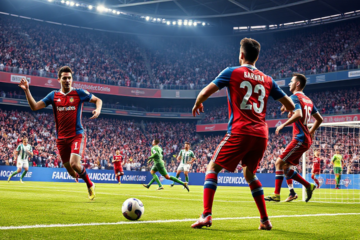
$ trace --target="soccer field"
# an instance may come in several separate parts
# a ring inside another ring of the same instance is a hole
[[[267,203],[267,207],[273,226],[272,231],[259,231],[259,214],[251,196],[249,188],[229,187],[219,187],[215,196],[213,215],[213,227],[193,230],[190,226],[198,217],[202,210],[202,186],[190,186],[191,191],[189,193],[178,185],[172,188],[165,186],[165,190],[157,192],[155,184],[148,190],[139,185],[96,184],[96,199],[92,201],[88,200],[85,184],[63,183],[26,182],[22,184],[17,181],[10,182],[0,181],[0,239],[173,239],[321,239],[360,239],[360,204],[306,203],[299,200],[289,203]],[[121,212],[121,205],[129,197],[139,198],[145,204],[145,213],[139,221],[132,222],[125,219]],[[282,190],[282,201],[286,198],[288,192],[286,188]],[[269,194],[274,190],[266,187],[265,195]],[[302,194],[299,188],[298,193]]]

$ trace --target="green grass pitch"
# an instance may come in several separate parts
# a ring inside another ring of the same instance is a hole
[[[272,231],[259,231],[259,214],[248,187],[218,187],[213,208],[213,227],[193,230],[190,226],[202,211],[202,186],[190,186],[190,193],[178,185],[172,188],[165,186],[165,190],[157,192],[154,184],[149,190],[139,185],[96,184],[96,199],[92,201],[88,200],[86,187],[84,183],[60,183],[26,182],[22,184],[17,181],[10,182],[0,181],[0,239],[113,239],[242,239],[360,239],[360,204],[349,204],[319,203],[313,202],[305,203],[301,201],[301,192],[299,188],[299,199],[290,203],[267,203],[267,207],[273,226]],[[122,215],[121,206],[124,200],[131,197],[138,198],[144,203],[145,213],[139,221],[129,223]],[[8,226],[44,225],[61,224],[57,227],[18,229],[3,229]],[[69,224],[83,224],[86,223],[116,223],[116,224],[77,226],[63,226]],[[282,195],[282,201],[287,197],[288,190],[283,188]],[[274,190],[266,187],[265,195],[271,194]],[[160,222],[150,222],[156,220]]]

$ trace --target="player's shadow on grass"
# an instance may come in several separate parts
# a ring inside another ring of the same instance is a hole
[[[263,230],[260,232],[265,232],[263,233],[269,232],[279,234],[283,236],[287,236],[289,240],[290,238],[291,240],[294,235],[295,234],[301,235],[305,237],[308,236],[310,240],[311,239],[322,239],[321,238],[322,235],[319,236],[319,238],[316,237],[316,234],[312,233],[299,232],[295,231],[279,229],[274,228],[270,231]],[[242,228],[236,229],[227,229],[221,230],[223,229],[209,228],[201,228],[203,229],[198,229],[196,230],[208,231],[223,232],[240,233],[238,234],[249,232],[247,233],[254,232],[259,232],[261,231],[256,228],[250,230],[248,229],[240,229]]]

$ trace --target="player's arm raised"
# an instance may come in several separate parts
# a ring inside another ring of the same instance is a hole
[[[46,104],[42,101],[35,102],[37,101],[33,98],[31,93],[29,89],[29,85],[28,81],[24,78],[22,79],[21,80],[19,86],[20,87],[24,90],[27,100],[31,109],[31,110],[36,111],[42,109],[46,107]]]
[[[99,117],[97,116],[99,116],[101,112],[102,106],[103,103],[101,99],[93,95],[91,99],[90,98],[90,102],[95,104],[96,105],[96,109],[92,111],[93,115],[90,119],[94,119]]]

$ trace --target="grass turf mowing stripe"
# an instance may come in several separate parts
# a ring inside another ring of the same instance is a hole
[[[61,224],[35,225],[13,226],[4,226],[0,227],[0,230],[9,230],[22,229],[45,228],[67,227],[90,226],[113,225],[141,224],[158,223],[186,222],[195,221],[198,219],[172,219],[168,220],[164,220],[142,221],[125,221],[109,223],[103,222],[105,223],[90,223],[68,224]],[[328,214],[316,214],[294,215],[284,215],[272,216],[269,218],[279,218],[306,217],[310,217],[333,216],[337,216],[356,215],[360,215],[360,213],[342,213]],[[233,220],[257,219],[260,217],[232,217],[228,218],[218,218],[212,219],[216,221]]]

